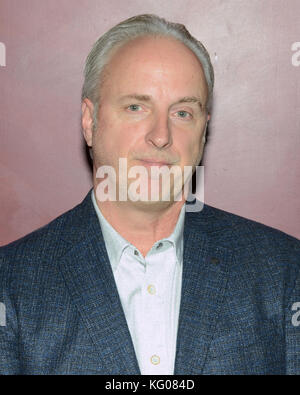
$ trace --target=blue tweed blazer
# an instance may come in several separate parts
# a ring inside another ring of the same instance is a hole
[[[196,213],[186,213],[184,233],[184,250],[182,295],[179,322],[175,374],[300,374],[300,315],[297,311],[300,300],[300,241],[279,231],[235,215],[205,205],[203,211]],[[132,342],[118,295],[98,220],[89,193],[82,203],[42,228],[0,249],[0,304],[5,307],[5,316],[0,327],[0,374],[140,374]]]

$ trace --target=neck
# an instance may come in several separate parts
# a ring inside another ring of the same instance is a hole
[[[171,235],[175,227],[184,201],[178,201],[164,205],[166,202],[148,205],[142,202],[125,202],[111,201],[99,202],[96,197],[97,204],[103,215],[110,224],[119,234],[136,247],[145,256],[155,242]]]

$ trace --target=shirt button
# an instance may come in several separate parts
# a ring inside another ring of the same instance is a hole
[[[134,250],[134,253],[137,257],[139,254],[137,250]]]
[[[150,362],[154,365],[158,365],[160,362],[160,357],[156,355],[153,355],[150,360],[152,361]]]
[[[149,286],[148,284],[147,290],[149,294],[154,295],[156,292],[155,286],[151,284]]]

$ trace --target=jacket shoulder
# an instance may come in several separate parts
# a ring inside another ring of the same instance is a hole
[[[222,246],[232,249],[244,248],[248,245],[256,246],[260,248],[263,246],[276,249],[285,248],[294,250],[300,254],[300,240],[279,230],[256,221],[205,204],[202,211],[195,213],[186,213],[190,216],[191,226],[203,231],[211,236],[215,237]]]
[[[290,295],[295,285],[300,272],[300,240],[279,230],[255,221],[240,216],[205,204],[203,210],[197,213],[186,213],[189,218],[187,222],[190,226],[188,231],[193,233],[204,232],[207,242],[213,245],[215,249],[224,250],[230,253],[232,260],[231,262],[232,274],[240,284],[243,278],[245,288],[251,286],[254,290],[260,283],[260,293],[263,288],[266,291],[271,286],[277,290],[278,295],[285,291],[287,297]]]
[[[87,213],[89,195],[87,195],[85,199],[79,204],[57,217],[47,224],[37,229],[23,237],[4,246],[0,247],[0,267],[3,262],[24,263],[36,262],[38,260],[52,260],[64,253],[65,245],[69,245],[72,240],[80,238],[82,232],[77,232],[81,227],[83,220]]]

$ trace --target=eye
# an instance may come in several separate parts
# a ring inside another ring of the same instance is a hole
[[[190,119],[192,118],[192,114],[186,111],[182,110],[176,112],[178,118],[185,119]]]
[[[132,104],[127,107],[127,108],[129,111],[136,112],[140,110],[141,108],[141,106],[136,104]]]

